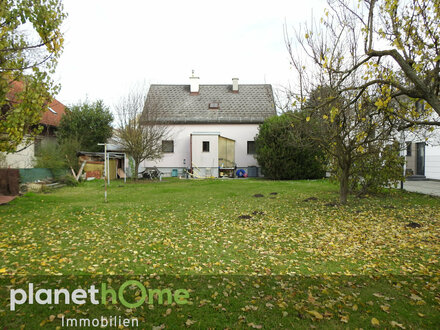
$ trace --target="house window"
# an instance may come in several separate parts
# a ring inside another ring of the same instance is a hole
[[[172,140],[163,140],[162,143],[162,152],[165,153],[173,153],[174,151],[174,141]]]
[[[412,152],[411,148],[412,150],[412,143],[410,142],[408,142],[406,143],[407,147],[406,152],[406,156],[410,156],[412,155],[411,150]]]
[[[203,141],[202,146],[202,151],[205,152],[209,152],[210,150],[210,145],[209,141]]]
[[[217,102],[211,102],[213,103],[209,103],[209,109],[219,109],[219,103]]]
[[[256,152],[255,141],[247,141],[247,154],[255,154]]]

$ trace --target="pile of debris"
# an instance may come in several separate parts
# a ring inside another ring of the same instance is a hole
[[[61,182],[56,181],[52,179],[48,179],[44,180],[38,180],[34,182],[31,182],[20,184],[20,194],[22,194],[26,192],[44,192],[53,189],[60,188],[66,186],[66,184]]]

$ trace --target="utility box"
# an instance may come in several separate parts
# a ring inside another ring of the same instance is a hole
[[[248,169],[248,177],[258,177],[258,167],[254,166],[249,166]]]

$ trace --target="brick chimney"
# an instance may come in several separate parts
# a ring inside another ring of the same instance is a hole
[[[237,93],[239,92],[238,81],[240,79],[236,78],[232,78],[232,91],[233,93]]]
[[[199,77],[195,77],[194,74],[194,69],[192,72],[192,76],[188,79],[190,79],[190,94],[193,95],[198,95],[199,93]]]

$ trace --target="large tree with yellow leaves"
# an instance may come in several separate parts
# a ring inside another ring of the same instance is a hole
[[[353,2],[348,0],[328,0],[328,7],[319,21],[312,21],[296,29],[296,43],[286,35],[286,44],[291,57],[292,67],[298,72],[297,88],[291,91],[292,103],[303,110],[310,111],[310,116],[319,118],[321,131],[316,135],[327,149],[335,167],[335,172],[340,184],[341,203],[346,202],[350,182],[356,177],[355,172],[364,165],[371,151],[379,151],[379,155],[393,144],[392,140],[398,136],[397,131],[409,128],[440,125],[440,2],[431,0],[369,0]],[[332,93],[315,93],[323,87]],[[313,106],[309,101],[316,95]],[[401,161],[396,158],[396,165]]]
[[[5,0],[0,2],[0,152],[14,152],[20,144],[30,141],[41,130],[38,126],[42,114],[47,108],[47,104],[51,99],[57,88],[51,79],[63,47],[63,35],[61,31],[61,24],[66,16],[60,0]]]
[[[292,65],[299,71],[301,79],[310,74],[312,68],[314,76],[324,74],[332,79],[332,86],[341,96],[346,92],[356,92],[358,97],[372,88],[381,90],[380,97],[376,101],[377,108],[387,112],[406,122],[407,126],[422,125],[440,125],[440,0],[360,0],[354,3],[348,0],[328,0],[328,8],[319,22],[311,22],[298,31],[297,36],[300,44],[307,54],[306,59],[299,59],[294,46],[288,41],[289,50],[293,58]],[[299,94],[307,94],[302,88]],[[395,102],[399,106],[391,106]],[[309,65],[299,65],[305,62]]]

